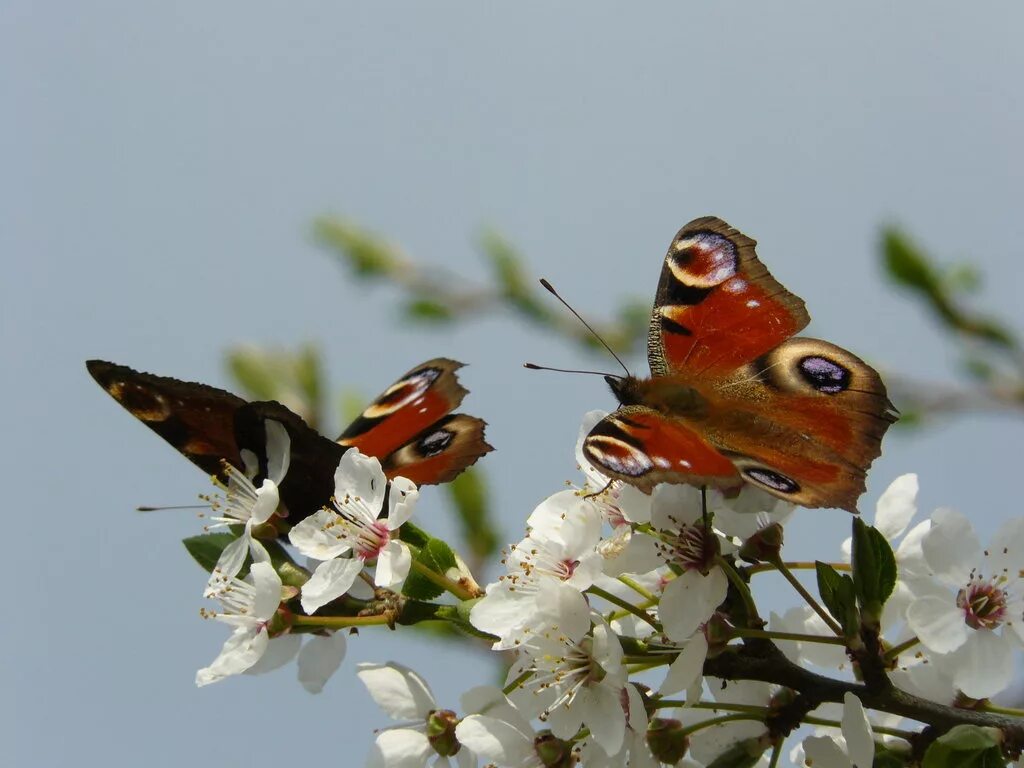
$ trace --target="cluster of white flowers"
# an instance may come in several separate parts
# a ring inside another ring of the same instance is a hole
[[[712,680],[704,676],[705,662],[742,633],[722,618],[737,555],[746,542],[789,519],[793,507],[749,486],[733,498],[684,486],[660,485],[649,495],[608,480],[584,461],[577,445],[577,459],[585,475],[581,487],[562,491],[541,502],[528,519],[526,536],[506,550],[503,572],[473,605],[469,616],[474,628],[493,637],[493,650],[515,653],[504,690],[478,687],[463,695],[460,714],[440,707],[423,678],[400,664],[361,665],[359,675],[376,702],[401,724],[378,733],[369,764],[384,766],[458,765],[531,766],[702,766],[736,750],[750,757],[743,765],[767,765],[772,744],[764,719],[785,694],[764,682]],[[245,523],[245,533],[225,551],[206,591],[226,606],[216,617],[235,628],[218,659],[196,676],[200,685],[240,672],[275,667],[298,653],[300,678],[310,690],[319,690],[345,654],[342,634],[299,636],[276,624],[284,603],[296,597],[309,617],[346,594],[365,598],[369,585],[400,591],[414,555],[395,533],[410,517],[419,492],[404,478],[387,481],[377,461],[349,449],[337,469],[335,503],[299,523],[289,532],[292,546],[316,564],[300,591],[283,585],[264,549],[251,534],[252,524],[265,521],[287,467],[287,433],[267,422],[269,476],[257,490],[251,474],[231,474],[224,522]],[[881,619],[881,636],[899,666],[891,677],[900,688],[942,704],[992,697],[1012,682],[1015,656],[1024,638],[1024,519],[1008,522],[984,551],[965,516],[943,508],[911,528],[916,511],[917,477],[898,477],[878,501],[874,525],[893,545],[899,578]],[[908,745],[896,737],[876,737],[877,727],[888,733],[902,725],[899,717],[866,712],[857,696],[848,692],[842,704],[827,704],[812,712],[816,722],[828,722],[789,753],[794,764],[869,767],[880,744],[897,752]],[[775,643],[795,663],[829,669],[834,679],[855,681],[849,657],[814,606],[802,605],[771,619],[768,633],[789,633]],[[247,551],[253,559],[246,579],[237,579]],[[591,413],[584,422],[582,434],[603,414]]]

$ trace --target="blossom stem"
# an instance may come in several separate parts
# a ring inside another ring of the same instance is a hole
[[[366,616],[305,616],[296,614],[292,616],[291,623],[296,626],[302,626],[319,627],[327,629],[337,629],[349,627],[380,625],[387,625],[390,618],[384,615]]]
[[[997,714],[1001,714],[1018,717],[1024,717],[1024,710],[1016,708],[1004,707],[993,704],[990,702],[986,702],[980,709],[983,711]]]
[[[747,582],[743,579],[730,562],[720,555],[717,555],[715,559],[716,564],[721,568],[740,595],[745,607],[749,623],[753,625],[760,624],[762,627],[764,624],[759,615]]]
[[[904,739],[909,741],[915,736],[912,732],[900,729],[872,724],[872,731],[877,734],[882,734]],[[805,725],[812,725],[824,727],[841,728],[841,722],[837,720],[812,716],[808,715],[803,717],[801,722]]]
[[[636,592],[647,600],[653,602],[657,602],[657,596],[653,593],[634,580],[624,575],[620,575],[617,579],[618,581]]]
[[[527,670],[520,675],[515,679],[507,684],[502,690],[505,695],[509,695],[517,689],[533,675],[532,671]]]
[[[787,565],[778,557],[770,561],[787,580],[824,622],[837,636],[842,637],[843,633],[842,629],[827,611],[822,607],[793,574]]]
[[[744,714],[746,713],[728,715],[703,721],[687,728],[682,729],[679,733],[683,736],[689,736],[701,730],[712,727],[732,722],[748,720],[763,721],[765,714],[763,710],[758,714]]]
[[[893,647],[887,651],[884,656],[885,661],[891,661],[900,655],[905,651],[915,646],[920,643],[920,639],[916,636],[908,640]]]
[[[817,566],[816,562],[804,561],[784,561],[785,566],[791,570],[816,570]],[[769,572],[776,570],[775,564],[766,562],[752,565],[746,569],[748,574],[753,575],[758,573]],[[852,566],[848,563],[828,563],[828,565],[838,571],[850,571]]]
[[[831,637],[819,635],[750,629],[734,629],[732,634],[737,637],[744,637],[774,640],[786,640],[802,642],[812,642],[845,646],[845,639],[838,637]]]
[[[773,748],[769,764],[769,768],[776,768],[781,757],[782,741],[776,741]]]
[[[585,592],[601,598],[623,609],[636,616],[648,624],[658,632],[662,631],[661,625],[657,622],[646,612],[625,600],[599,587],[591,585]]]
[[[427,579],[448,592],[460,600],[468,600],[473,599],[479,596],[455,581],[429,568],[426,564],[415,558],[411,561],[411,568]]]
[[[768,707],[757,705],[749,705],[721,702],[700,701],[687,704],[684,700],[670,699],[661,699],[650,703],[655,709],[687,706],[692,709],[704,709],[740,713],[752,716],[756,719],[764,719],[768,714]]]

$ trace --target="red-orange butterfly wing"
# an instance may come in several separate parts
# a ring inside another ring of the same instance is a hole
[[[374,400],[337,440],[341,445],[357,447],[362,452],[379,458],[388,477],[403,476],[418,484],[431,484],[449,481],[493,448],[484,440],[486,421],[463,414],[450,414],[468,392],[458,381],[455,371],[462,367],[461,363],[445,358],[437,358],[426,362],[409,371]]]

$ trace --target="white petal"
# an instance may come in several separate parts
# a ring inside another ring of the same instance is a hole
[[[266,475],[273,483],[279,485],[287,473],[290,462],[290,439],[286,428],[276,420],[269,419],[265,421],[266,437],[266,450],[268,470]]]
[[[559,632],[573,641],[577,641],[584,636],[590,627],[590,610],[589,605],[583,595],[570,585],[560,582],[548,580],[538,585],[535,617],[525,616],[527,626],[542,627],[557,627]]]
[[[359,497],[370,509],[379,510],[383,503],[386,486],[386,479],[377,458],[362,455],[356,448],[349,448],[342,456],[335,474],[335,496],[340,500],[348,496]]]
[[[410,551],[407,545],[398,540],[391,540],[379,554],[375,574],[375,584],[379,587],[395,589],[403,583],[409,572],[412,560]]]
[[[956,687],[968,696],[978,699],[992,697],[1007,688],[1013,681],[1013,651],[1006,639],[988,630],[979,630],[973,632],[959,652],[952,654],[953,682]]]
[[[247,628],[240,628],[233,633],[224,644],[218,657],[207,667],[199,670],[196,675],[196,685],[200,687],[220,680],[228,676],[242,673],[255,664],[265,651],[269,640],[267,633],[263,630],[255,632]]]
[[[533,734],[524,732],[509,723],[497,718],[480,715],[472,715],[463,719],[456,727],[456,736],[459,742],[483,759],[506,765],[531,765],[528,761],[537,759],[534,749]]]
[[[1016,518],[1006,521],[1001,525],[992,539],[992,545],[989,550],[990,554],[990,566],[991,572],[987,576],[993,577],[1005,571],[1011,574],[1018,574],[1024,566],[1024,518]]]
[[[391,488],[389,496],[389,509],[386,520],[388,530],[394,531],[410,519],[417,502],[419,492],[415,484],[403,477],[395,477],[391,482]]]
[[[344,633],[339,631],[328,636],[312,635],[299,652],[298,663],[298,680],[309,693],[320,693],[328,680],[339,667],[346,653],[347,641]]]
[[[655,487],[652,496],[652,511],[651,520],[654,527],[661,530],[677,530],[682,526],[692,524],[702,516],[702,508],[701,495],[699,489],[690,486],[664,483]]]
[[[427,765],[429,757],[434,753],[425,734],[406,728],[385,730],[378,734],[368,764],[389,768],[422,768]]]
[[[816,768],[851,768],[851,760],[830,736],[812,736],[804,740],[803,745],[807,765],[812,765]],[[870,764],[862,768],[870,768]]]
[[[525,613],[534,611],[532,597],[512,589],[507,581],[488,583],[485,596],[473,605],[470,615],[470,621],[473,626],[481,631],[501,638],[491,647],[495,650],[511,648],[511,637],[513,630],[521,626]],[[508,637],[509,644],[502,643]]]
[[[424,720],[430,711],[438,707],[428,684],[414,670],[395,662],[384,664],[363,663],[358,665],[358,676],[367,688],[374,701],[390,716],[396,720]]]
[[[301,604],[306,614],[311,614],[326,604],[346,593],[363,568],[363,561],[357,558],[329,560],[320,564],[310,579],[303,586],[301,592]]]
[[[944,599],[936,596],[930,595],[916,599],[909,607],[906,616],[908,624],[927,648],[937,653],[948,653],[958,648],[966,641],[969,631],[964,622],[964,614],[956,606],[951,595]]]
[[[620,699],[620,692],[612,689],[605,685],[592,686],[584,700],[584,721],[595,740],[608,755],[614,755],[620,750],[625,734],[625,716]]]
[[[280,668],[292,660],[298,652],[302,644],[302,635],[285,634],[271,639],[264,653],[257,662],[246,670],[244,674],[256,675],[263,674]]]
[[[866,713],[858,697],[848,691],[844,697],[844,702],[842,720],[842,732],[846,742],[849,761],[854,768],[871,768],[874,761],[875,748],[872,729]]]
[[[922,539],[921,546],[928,565],[935,574],[948,583],[963,587],[969,579],[972,566],[980,561],[980,544],[969,520],[962,514],[949,509],[937,509],[932,516],[932,526]]]
[[[262,621],[268,620],[276,613],[281,601],[282,582],[274,567],[269,563],[262,562],[253,564],[250,570],[250,577],[255,589],[255,597],[252,609],[252,615]]]
[[[707,640],[702,632],[698,632],[688,641],[683,649],[669,667],[666,677],[658,691],[662,696],[668,696],[688,688],[701,676],[708,649]]]
[[[917,510],[916,499],[919,488],[917,474],[909,473],[897,477],[882,494],[876,505],[875,526],[888,540],[892,541],[906,530],[907,526]]]
[[[660,607],[663,626],[667,635],[678,642],[685,641],[697,630],[699,626],[708,620],[725,598],[728,590],[728,580],[720,568],[714,568],[705,576],[696,571],[687,571],[666,585]]]
[[[261,524],[267,522],[277,509],[280,503],[280,496],[278,486],[271,480],[265,479],[256,493],[256,499],[250,512],[250,521],[254,524]]]
[[[323,561],[330,560],[350,550],[352,545],[333,534],[326,532],[341,521],[340,516],[332,510],[321,509],[297,523],[289,532],[289,540],[304,556]]]
[[[235,577],[241,570],[249,550],[249,543],[250,537],[247,528],[242,536],[231,541],[222,551],[214,570],[211,574],[203,597],[209,597],[215,593],[225,580],[229,580]]]

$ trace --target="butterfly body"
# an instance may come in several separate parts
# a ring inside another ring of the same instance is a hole
[[[268,419],[281,423],[289,435],[291,461],[280,487],[280,515],[293,524],[328,504],[334,489],[334,472],[343,453],[352,447],[379,459],[387,477],[404,476],[421,485],[449,481],[492,449],[484,440],[485,421],[468,415],[450,413],[468,392],[458,384],[455,372],[462,364],[438,357],[410,370],[376,399],[336,441],[319,434],[285,406],[275,401],[249,402],[229,392],[206,385],[137,371],[125,366],[98,360],[87,361],[88,372],[113,398],[206,473],[224,478],[224,462],[244,471],[246,451],[259,462],[259,474],[266,476],[265,423]]]
[[[849,352],[826,341],[794,336],[810,321],[803,302],[773,278],[754,253],[755,242],[716,217],[704,217],[682,227],[669,248],[656,295],[648,339],[651,378],[609,377],[608,382],[622,407],[597,424],[584,442],[584,455],[605,473],[649,492],[662,481],[736,489],[745,481],[782,498],[810,507],[833,506],[855,511],[868,466],[879,453],[881,436],[896,417],[877,371]]]

